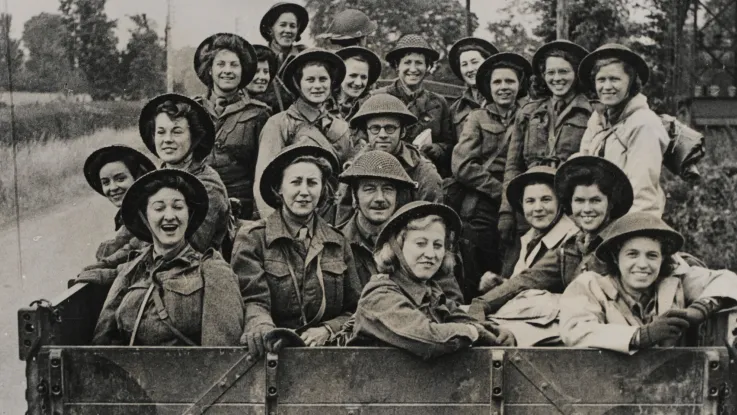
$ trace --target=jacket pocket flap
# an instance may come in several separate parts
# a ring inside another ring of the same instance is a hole
[[[288,266],[285,262],[281,261],[269,260],[268,259],[264,261],[264,269],[266,273],[276,277],[285,277],[289,275],[289,270]]]
[[[345,273],[347,266],[343,261],[338,261],[332,260],[334,261],[325,261],[321,263],[321,268],[322,266],[323,271],[329,272],[332,274],[341,275]]]
[[[204,285],[204,282],[201,277],[197,276],[189,276],[191,277],[174,278],[164,281],[162,285],[164,289],[183,295],[190,295],[202,289]]]
[[[579,128],[583,128],[583,129],[587,128],[588,123],[588,119],[583,116],[574,116],[564,121],[563,124],[573,126]]]
[[[501,134],[505,132],[506,128],[502,125],[494,123],[482,123],[481,122],[480,127],[483,131],[486,131],[496,135],[497,134]]]

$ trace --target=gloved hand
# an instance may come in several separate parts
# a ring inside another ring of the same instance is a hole
[[[635,336],[634,346],[640,349],[651,348],[665,341],[672,340],[678,340],[689,326],[689,323],[687,319],[685,310],[670,310],[664,314],[655,318],[652,322],[639,328]]]
[[[516,346],[516,340],[513,333],[510,331],[501,327],[498,325],[490,321],[484,321],[480,323],[485,329],[493,334],[497,339],[497,345],[501,346],[510,347]]]
[[[491,332],[485,329],[482,325],[478,324],[474,324],[477,330],[479,335],[477,339],[473,344],[473,346],[495,346],[498,344],[498,340],[496,336]]]
[[[111,285],[115,279],[117,275],[117,269],[92,269],[83,271],[76,277],[76,282],[92,283],[98,285]]]
[[[685,309],[685,318],[691,326],[698,326],[709,318],[715,312],[720,308],[719,304],[719,300],[709,298],[705,298],[693,302],[690,306]]]
[[[240,343],[247,346],[249,352],[254,358],[258,358],[264,355],[265,352],[275,352],[274,345],[267,337],[267,334],[274,328],[267,325],[261,325],[248,332],[244,332],[241,337]]]
[[[444,154],[444,150],[439,144],[433,143],[422,146],[421,151],[423,154],[431,160],[434,161],[440,160]]]
[[[487,270],[482,276],[479,283],[479,291],[483,294],[504,283],[507,280],[502,277]]]
[[[498,225],[497,226],[499,234],[499,237],[502,243],[507,244],[514,242],[514,238],[516,231],[516,226],[514,214],[510,212],[501,212],[499,215]]]

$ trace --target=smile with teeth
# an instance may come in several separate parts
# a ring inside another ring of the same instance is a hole
[[[162,230],[168,233],[172,233],[176,231],[178,227],[178,225],[176,224],[162,224],[161,227]]]

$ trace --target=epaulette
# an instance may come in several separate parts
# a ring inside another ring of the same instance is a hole
[[[383,273],[377,273],[379,274],[374,274],[371,278],[371,280],[382,281],[380,280],[385,280],[389,279],[389,274]]]
[[[265,228],[266,224],[265,219],[258,219],[260,220],[251,221],[243,220],[242,223],[238,229],[238,233],[242,232],[249,233],[257,229]]]

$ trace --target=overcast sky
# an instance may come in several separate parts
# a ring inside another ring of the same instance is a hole
[[[197,46],[202,39],[218,31],[236,32],[236,23],[238,26],[237,33],[256,43],[263,42],[258,30],[258,24],[265,11],[279,0],[171,0],[173,7],[172,39],[175,49],[186,45]],[[107,0],[106,11],[109,18],[118,20],[118,35],[121,47],[128,41],[128,29],[132,26],[126,15],[145,13],[157,23],[158,31],[163,35],[167,9],[167,0]],[[59,0],[7,0],[9,11],[13,17],[12,37],[20,38],[22,34],[23,24],[29,18],[42,12],[58,13]],[[479,18],[480,28],[475,35],[487,38],[486,23],[494,19],[496,11],[512,0],[472,0],[472,10]],[[464,5],[466,0],[458,0]]]

